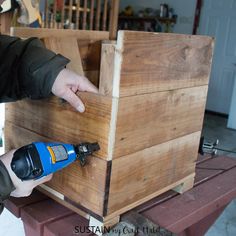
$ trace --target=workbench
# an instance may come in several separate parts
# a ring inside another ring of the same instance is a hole
[[[225,208],[236,196],[236,159],[232,159],[228,157],[221,156],[217,157],[204,156],[199,156],[197,164],[194,188],[180,195],[173,191],[169,191],[161,195],[121,216],[121,221],[132,220],[132,215],[144,220],[140,222],[145,230],[148,224],[157,227],[159,225],[178,235],[198,236],[203,235],[215,221]],[[35,190],[30,197],[24,198],[11,198],[6,201],[6,208],[17,217],[21,217],[23,222],[26,236],[54,236],[59,235],[63,236],[74,235],[95,235],[87,230],[88,224],[88,220],[75,213],[49,198],[45,195]],[[145,235],[145,232],[140,232],[140,235]]]

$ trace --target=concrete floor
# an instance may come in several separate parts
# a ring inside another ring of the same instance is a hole
[[[219,143],[218,147],[224,149],[236,152],[236,130],[227,129],[227,118],[217,116],[210,114],[205,115],[202,135],[204,136],[207,141],[212,142],[219,138]],[[236,200],[233,200],[228,206],[212,227],[207,232],[206,236],[232,236],[236,235]],[[236,158],[236,153],[231,153],[220,151],[218,151],[219,156],[220,154]]]
[[[212,115],[206,115],[204,120],[203,133],[207,141],[213,142],[217,139],[221,140],[218,147],[234,151],[236,151],[236,130],[231,130],[226,128],[227,120],[228,119]],[[207,233],[206,236],[232,236],[236,235],[236,200],[234,200],[226,209]],[[0,236],[11,236],[15,235],[20,236],[24,236],[23,224],[20,220],[13,216],[10,212],[5,209],[2,215],[0,215]],[[219,154],[224,154],[236,158],[236,154],[232,154],[225,152],[219,152]]]
[[[217,139],[219,139],[219,143],[218,147],[224,149],[229,150],[235,152],[235,153],[230,153],[221,151],[217,151],[219,155],[225,155],[236,158],[236,134],[236,130],[230,129],[227,128],[227,118],[222,117],[210,114],[206,114],[204,120],[202,135],[205,137],[206,141],[213,142]]]

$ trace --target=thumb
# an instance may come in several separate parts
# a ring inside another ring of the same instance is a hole
[[[81,113],[85,111],[85,107],[82,101],[81,100],[72,90],[68,89],[67,90],[64,94],[63,99],[64,99],[68,102],[76,109],[80,112],[81,112]]]
[[[39,179],[40,180],[35,180],[34,186],[35,185],[34,187],[36,187],[36,186],[44,183],[50,180],[51,180],[51,179],[53,175],[51,174],[46,176],[45,176]]]

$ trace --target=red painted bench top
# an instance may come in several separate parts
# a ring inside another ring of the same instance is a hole
[[[214,222],[224,209],[236,196],[236,159],[225,157],[219,157],[213,158],[200,156],[197,165],[195,183],[194,188],[181,195],[171,191],[165,193],[132,210],[137,212],[150,220],[154,223],[166,228],[172,232],[181,235],[203,235]],[[88,222],[89,221],[67,209],[63,206],[39,192],[36,189],[31,196],[26,198],[11,198],[6,201],[6,207],[17,217],[21,217],[24,224],[26,236],[51,236],[62,235],[60,236],[79,235],[87,236],[93,234],[87,230]],[[82,232],[78,234],[79,227]]]

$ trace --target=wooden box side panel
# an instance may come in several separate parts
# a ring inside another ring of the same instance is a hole
[[[80,40],[109,40],[109,32],[105,31],[83,30],[60,29],[44,28],[37,28],[17,27],[11,27],[10,32],[12,36],[15,36],[23,38],[35,37],[39,38],[52,37],[75,37]]]
[[[6,120],[20,127],[30,130],[51,140],[67,143],[92,142],[97,142],[100,144],[101,150],[95,153],[96,156],[103,159],[108,159],[109,137],[111,113],[112,99],[97,94],[87,93],[80,93],[80,98],[85,102],[86,111],[82,114],[77,111],[69,105],[56,97],[46,100],[32,101],[28,100],[24,100],[14,103],[6,104]],[[19,135],[17,138],[21,138]]]
[[[102,41],[100,40],[82,40],[78,39],[77,41],[81,58],[82,66],[84,73],[84,74],[94,85],[98,87],[100,78],[99,76],[100,72],[101,54],[101,47]]]
[[[36,37],[42,39],[46,39],[46,46],[57,53],[61,53],[62,55],[67,57],[71,59],[71,63],[68,64],[68,68],[72,69],[80,75],[80,66],[75,67],[71,64],[79,65],[79,56],[77,61],[76,59],[77,54],[76,51],[78,47],[82,63],[82,67],[85,75],[92,83],[98,87],[99,83],[100,64],[101,56],[101,44],[102,40],[109,40],[109,32],[97,31],[78,30],[52,29],[42,28],[38,29],[34,28],[11,27],[11,35],[23,38]],[[56,46],[54,38],[57,38]],[[64,50],[68,48],[68,51]],[[77,43],[74,41],[77,40]],[[53,43],[49,41],[53,41]]]
[[[113,153],[113,159],[129,154],[134,153],[140,150],[157,145],[176,138],[202,130],[202,125],[208,86],[201,86],[199,87],[187,88],[141,95],[119,98],[115,137],[115,143]]]
[[[201,132],[195,132],[195,133],[163,143],[117,159],[112,161],[112,167],[108,207],[107,215],[111,215],[117,212],[124,212],[158,195],[162,189],[168,190],[173,188],[173,184],[186,177],[195,175],[195,162],[197,157],[199,142]]]
[[[174,34],[127,31],[119,31],[118,33],[117,46],[115,58],[115,67],[113,96],[118,97],[128,96],[176,89],[203,85],[207,85],[209,81],[209,75],[211,67],[212,57],[213,40],[212,37]]]
[[[104,196],[106,180],[107,165],[107,161],[92,156],[88,160],[89,164],[84,167],[80,166],[79,162],[76,162],[68,167],[54,174],[52,180],[45,184],[61,194],[63,196],[65,201],[73,202],[75,206],[79,208],[88,209],[93,212],[99,215],[103,215]],[[5,124],[5,134],[6,150],[10,150],[36,141],[41,141],[48,142],[52,141],[52,140],[29,130],[22,128],[11,123],[7,121]]]

